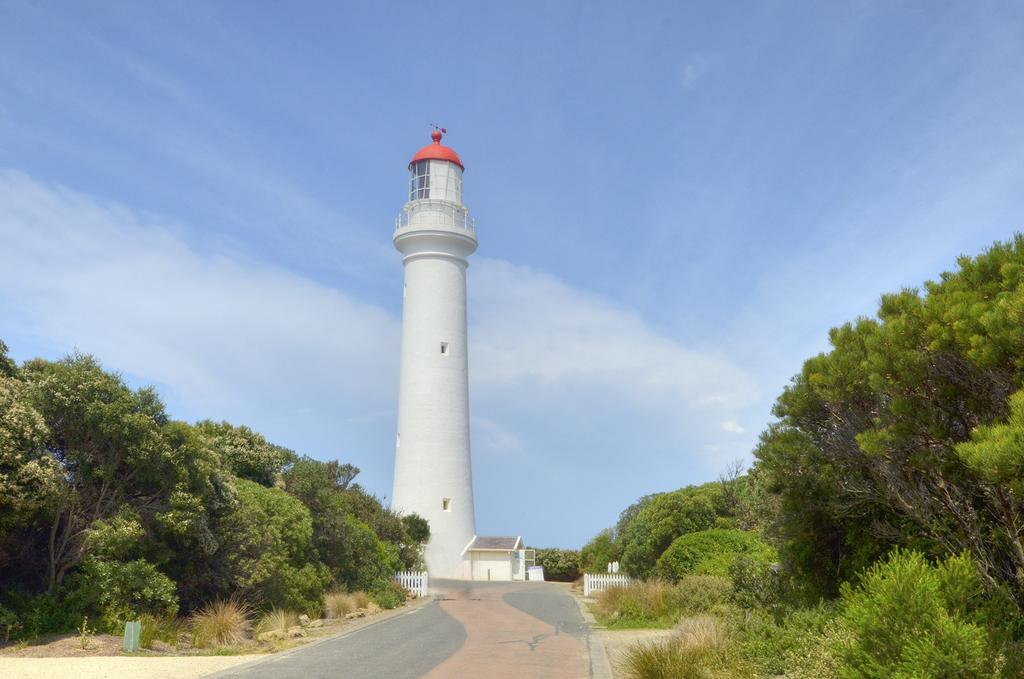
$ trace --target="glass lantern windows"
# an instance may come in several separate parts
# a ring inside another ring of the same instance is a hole
[[[410,169],[410,195],[409,200],[428,199],[430,196],[430,161],[425,160],[414,163]]]

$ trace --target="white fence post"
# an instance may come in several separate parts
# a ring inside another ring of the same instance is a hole
[[[584,574],[584,597],[589,598],[593,592],[597,592],[616,587],[624,587],[635,581],[626,574],[612,573],[605,574]]]
[[[419,597],[427,596],[428,592],[428,573],[424,571],[400,571],[395,574],[393,580],[411,592],[414,596]]]

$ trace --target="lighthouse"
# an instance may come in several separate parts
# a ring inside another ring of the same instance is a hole
[[[396,221],[393,243],[402,256],[404,271],[402,334],[399,396],[392,509],[405,513],[415,513],[429,520],[431,536],[424,552],[428,570],[434,577],[473,577],[464,568],[464,555],[476,537],[471,465],[468,378],[466,272],[469,256],[478,248],[474,222],[462,201],[463,164],[457,152],[442,143],[444,129],[433,130],[432,143],[417,151],[409,163],[408,199]]]

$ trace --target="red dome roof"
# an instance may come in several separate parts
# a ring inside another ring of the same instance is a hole
[[[410,165],[418,161],[432,159],[449,161],[457,165],[464,170],[466,170],[458,154],[451,148],[441,144],[442,134],[441,130],[435,130],[432,134],[433,143],[422,148],[414,155],[410,162]]]

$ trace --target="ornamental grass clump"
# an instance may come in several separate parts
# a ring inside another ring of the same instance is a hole
[[[299,625],[299,614],[293,611],[275,608],[263,614],[257,623],[254,631],[256,636],[269,632],[276,632],[285,633],[292,627]]]
[[[326,593],[324,600],[324,605],[326,616],[333,619],[339,618],[343,618],[348,614],[354,612],[358,607],[355,596],[346,592],[338,591]]]
[[[356,608],[369,608],[371,601],[371,597],[366,591],[357,591],[350,594],[353,600]]]
[[[192,637],[192,645],[196,647],[207,647],[213,645],[230,645],[239,643],[245,639],[251,627],[251,618],[254,611],[249,604],[236,597],[211,602],[191,615]]]
[[[676,633],[669,638],[657,641],[637,643],[628,648],[618,663],[619,669],[626,679],[683,679],[736,678],[753,676],[749,667],[730,652],[729,640],[725,629],[719,621],[710,617],[703,616],[682,622]]]
[[[685,576],[676,584],[656,580],[633,583],[624,587],[611,588],[596,594],[595,613],[602,623],[608,626],[621,628],[638,627],[672,627],[682,616],[697,615],[709,612],[715,607],[728,601],[731,589],[728,579],[715,576]]]

